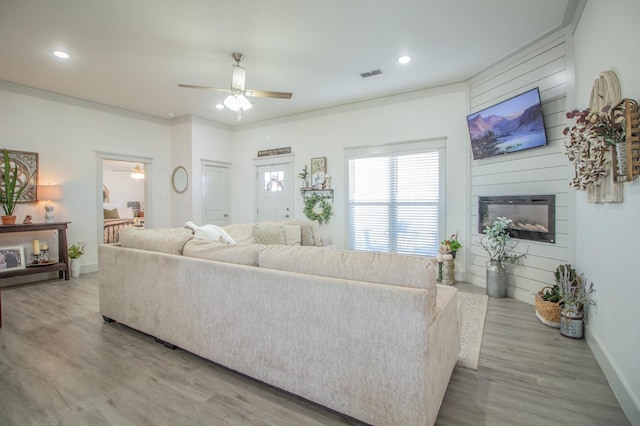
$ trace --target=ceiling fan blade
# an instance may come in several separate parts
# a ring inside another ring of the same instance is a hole
[[[216,91],[229,92],[231,91],[228,89],[217,88],[213,87],[203,86],[184,84],[178,84],[179,87],[184,88],[199,89]]]
[[[286,92],[265,91],[261,90],[252,90],[250,89],[245,92],[245,96],[256,97],[276,98],[281,99],[292,99],[292,93]]]

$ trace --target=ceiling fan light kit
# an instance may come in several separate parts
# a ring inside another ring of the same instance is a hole
[[[244,57],[242,53],[235,52],[231,55],[236,64],[232,65],[232,76],[230,89],[225,89],[213,87],[184,84],[178,84],[178,86],[184,88],[201,89],[226,92],[230,94],[223,102],[227,108],[237,113],[237,120],[241,120],[241,113],[251,108],[252,104],[246,97],[259,97],[283,99],[291,99],[293,93],[285,92],[278,92],[246,89],[245,85],[246,81],[246,69],[240,66],[240,62]]]
[[[227,97],[224,101],[224,105],[229,109],[233,111],[237,112],[241,110],[245,111],[251,108],[253,106],[250,102],[245,96],[241,94],[237,95],[232,94]]]

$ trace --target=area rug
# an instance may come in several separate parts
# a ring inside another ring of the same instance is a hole
[[[478,370],[478,364],[488,303],[488,296],[468,293],[458,292],[458,297],[463,319],[461,333],[461,349],[458,358],[457,366],[460,367],[474,370]]]

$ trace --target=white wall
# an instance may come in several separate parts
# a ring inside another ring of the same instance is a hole
[[[166,185],[171,188],[170,205],[164,208],[170,207],[172,220],[171,227],[181,226],[187,221],[192,220],[193,184],[193,171],[191,166],[192,152],[192,117],[182,117],[171,121],[171,174],[177,166],[184,166],[189,176],[188,186],[186,191],[180,194],[176,193],[172,188],[172,174],[167,177]]]
[[[202,161],[211,162],[230,163],[232,158],[231,151],[231,132],[228,126],[212,122],[208,120],[193,116],[186,116],[171,121],[171,153],[172,169],[178,166],[184,166],[188,172],[189,178],[187,190],[183,194],[179,194],[172,190],[171,200],[172,220],[172,226],[181,226],[188,221],[192,221],[197,224],[202,224]]]
[[[576,253],[578,270],[584,273],[595,285],[597,306],[590,309],[587,331],[587,340],[632,424],[640,425],[640,370],[637,363],[640,358],[640,311],[636,305],[640,299],[640,280],[637,267],[640,236],[640,182],[624,183],[624,201],[620,204],[599,204],[587,203],[584,192],[579,192],[577,198],[577,249]],[[578,24],[574,37],[576,74],[576,98],[569,106],[583,108],[588,106],[591,87],[602,71],[611,70],[615,71],[620,81],[623,97],[640,100],[640,52],[637,29],[640,16],[640,3],[636,0],[620,0],[613,2],[589,1]]]
[[[153,157],[153,199],[154,223],[156,227],[170,225],[171,213],[166,207],[169,199],[168,177],[170,173],[169,127],[160,120],[153,119],[103,106],[20,87],[3,82],[0,86],[0,146],[9,149],[39,152],[39,182],[62,185],[63,200],[55,203],[55,221],[69,221],[68,242],[84,241],[88,243],[86,255],[82,257],[83,272],[97,270],[97,257],[98,235],[102,233],[102,223],[97,209],[98,200],[102,201],[102,189],[97,187],[97,151]],[[44,210],[42,205],[20,204],[15,212],[21,222],[26,214],[32,214],[35,221],[43,222]],[[24,242],[27,249],[30,244],[28,240]]]
[[[563,152],[564,148],[562,131],[564,127],[568,84],[567,33],[559,32],[504,60],[472,79],[470,89],[472,113],[539,86],[548,146],[471,162],[471,206],[470,223],[472,240],[471,259],[468,277],[470,282],[484,287],[486,266],[488,255],[479,243],[482,236],[478,229],[478,196],[538,195],[556,195],[556,240],[554,244],[524,240],[513,240],[520,243],[517,250],[523,252],[528,250],[528,255],[517,264],[507,266],[508,275],[507,286],[508,295],[533,304],[532,293],[553,282],[553,272],[557,266],[571,261],[575,243],[574,220],[574,196],[568,185],[572,170],[569,162]]]
[[[467,108],[467,96],[466,86],[458,85],[426,91],[409,99],[391,98],[385,101],[363,106],[359,109],[343,110],[288,122],[274,123],[233,131],[233,169],[231,181],[232,203],[231,215],[233,223],[254,221],[256,214],[256,187],[254,161],[259,150],[291,146],[294,159],[295,188],[299,188],[301,183],[297,175],[312,157],[327,157],[327,172],[332,175],[332,185],[335,194],[334,205],[334,215],[329,224],[323,227],[323,231],[338,248],[346,245],[346,189],[344,155],[343,148],[420,140],[446,136],[446,209],[445,222],[446,235],[458,231],[464,248],[456,270],[462,278],[465,272],[464,255],[469,243],[467,224],[467,184],[469,153],[469,144],[465,119]],[[302,199],[297,189],[295,194],[294,217],[304,218]]]

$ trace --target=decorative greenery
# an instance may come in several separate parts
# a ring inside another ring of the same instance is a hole
[[[564,304],[567,305],[575,305],[580,308],[585,304],[596,304],[591,295],[596,291],[593,288],[593,283],[589,283],[584,276],[584,274],[577,275],[575,269],[571,268],[571,265],[561,265],[554,274],[556,278],[556,283],[559,288],[559,293]]]
[[[69,257],[73,259],[81,257],[84,253],[85,252],[86,244],[85,242],[76,242],[75,244],[71,245],[68,249],[68,253]]]
[[[306,181],[309,174],[308,170],[307,165],[305,165],[301,172],[298,175],[298,177],[304,181]]]
[[[543,291],[539,293],[542,300],[549,302],[556,303],[560,302],[562,299],[560,292],[560,287],[555,283],[551,288],[547,287]]]
[[[451,234],[450,238],[445,240],[441,241],[441,251],[444,253],[454,253],[458,251],[462,246],[460,242],[457,239],[458,233],[453,233],[455,234]]]
[[[308,219],[312,220],[316,220],[321,224],[328,223],[333,214],[332,210],[332,206],[327,200],[329,197],[314,193],[306,198],[304,201],[305,206],[304,207],[303,212]],[[321,211],[317,212],[316,206]]]
[[[575,166],[577,176],[569,183],[574,189],[584,190],[590,185],[597,184],[599,180],[609,174],[610,164],[605,157],[605,153],[609,150],[610,146],[625,141],[625,133],[624,116],[620,109],[610,113],[611,106],[605,106],[600,112],[589,109],[569,111],[566,115],[568,119],[575,119],[575,125],[563,129],[563,134],[570,136],[565,145],[565,153]]]
[[[18,175],[18,168],[17,163],[13,169],[11,167],[11,161],[7,149],[3,148],[4,164],[4,171],[2,178],[4,185],[4,191],[0,191],[0,205],[4,211],[6,216],[12,216],[17,203],[25,189],[27,188],[27,184],[33,175],[29,176],[27,180],[18,188],[16,188]]]
[[[499,217],[494,221],[492,226],[486,226],[483,232],[485,235],[480,241],[481,246],[486,250],[489,255],[491,261],[503,263],[516,263],[520,258],[525,257],[527,253],[519,254],[514,254],[513,251],[518,244],[510,245],[509,243],[511,239],[508,229],[508,225],[513,221],[504,217]]]

